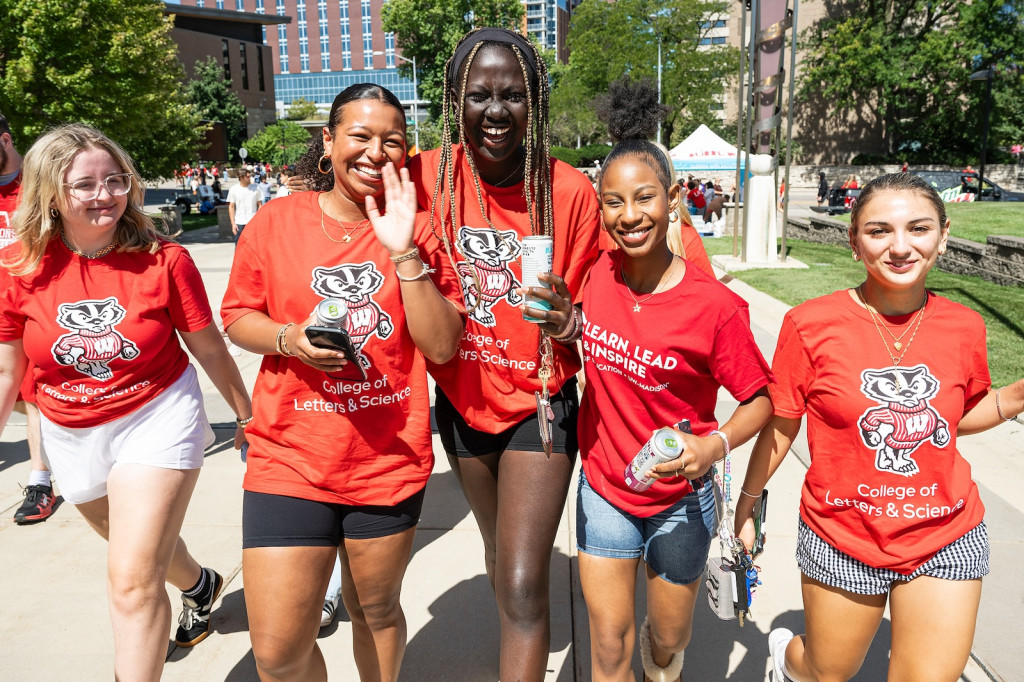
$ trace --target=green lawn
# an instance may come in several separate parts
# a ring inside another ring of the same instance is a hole
[[[971,241],[985,243],[988,234],[1020,237],[1024,238],[1024,203],[1012,202],[985,202],[977,203],[973,202],[957,203],[946,203],[947,215],[951,222],[950,235]],[[849,214],[833,216],[849,224]]]
[[[927,285],[933,292],[972,308],[984,317],[988,333],[988,348],[990,369],[994,385],[999,387],[1024,376],[1024,330],[1024,287],[1001,286],[975,277],[955,275],[934,269],[929,274]],[[852,260],[848,248],[788,239],[789,256],[809,265],[807,270],[783,270],[759,269],[730,273],[736,278],[790,305],[860,283],[865,278],[863,265]],[[732,237],[706,238],[704,243],[709,255],[732,254]]]

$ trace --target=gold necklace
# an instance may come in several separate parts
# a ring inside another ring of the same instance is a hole
[[[523,157],[519,163],[512,172],[505,178],[500,181],[493,183],[493,186],[499,187],[516,175],[523,166],[525,161],[525,153]]]
[[[326,229],[325,222],[325,211],[321,205],[321,227],[323,232],[328,239],[334,243],[345,244],[350,243],[355,236],[371,223],[368,219],[364,219],[351,228],[346,228],[342,221],[336,220],[345,234],[341,240],[337,240],[330,236]]]
[[[641,304],[644,303],[654,296],[662,291],[662,287],[670,281],[672,277],[668,276],[663,282],[660,282],[654,291],[646,297],[641,300],[637,300],[624,274],[623,266],[620,263],[620,274],[630,296],[634,302],[633,311],[637,313],[641,311]],[[670,273],[676,260],[673,256],[673,260],[666,274]]]
[[[896,337],[879,319],[880,315],[867,303],[859,285],[855,290],[860,300],[866,308],[883,343],[894,367],[898,367],[909,350],[911,344],[914,339],[923,319],[923,313],[926,307],[928,295],[926,291],[925,297],[914,319],[900,337]],[[897,352],[903,350],[898,357],[893,354],[888,342],[882,332],[883,328],[887,330],[894,340],[893,346]],[[913,327],[913,333],[904,348],[901,343],[901,338]],[[895,382],[898,390],[902,387],[897,374]]]
[[[118,245],[116,240],[107,246],[102,248],[91,254],[86,253],[76,248],[70,244],[62,230],[60,233],[60,238],[64,245],[73,253],[85,259],[94,259],[101,258],[115,249]]]

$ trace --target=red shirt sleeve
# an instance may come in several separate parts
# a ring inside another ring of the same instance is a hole
[[[169,300],[168,304],[169,314],[175,329],[186,332],[198,331],[209,325],[213,319],[212,312],[201,276],[191,256],[183,247],[171,260],[169,269],[172,284],[169,288]]]
[[[686,259],[700,269],[712,277],[717,279],[704,246],[703,241],[700,235],[693,226],[680,221],[680,231]]]
[[[814,375],[814,370],[806,347],[793,320],[791,311],[784,318],[772,364],[773,380],[769,387],[775,416],[798,419],[802,417],[806,409],[806,398],[810,384]]]
[[[222,322],[225,329],[242,317],[254,311],[268,313],[267,287],[265,280],[263,263],[254,245],[255,229],[248,229],[243,232],[235,250],[229,281],[221,307]],[[257,212],[256,216],[250,221],[252,228],[256,227],[266,219],[266,213]]]

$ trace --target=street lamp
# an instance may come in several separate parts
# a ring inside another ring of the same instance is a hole
[[[409,58],[403,56],[396,53],[393,56],[398,59],[408,62],[412,64],[414,93],[413,105],[414,127],[414,144],[418,153],[420,149],[419,142],[419,128],[418,105],[418,80],[417,63],[415,57]],[[373,51],[373,55],[385,55],[384,51]]]
[[[983,189],[985,174],[986,153],[990,122],[992,81],[994,76],[994,70],[990,67],[983,70],[977,71],[971,74],[969,78],[973,81],[984,80],[987,82],[986,89],[986,99],[984,121],[982,146],[980,156],[978,188],[978,192],[977,201],[981,201],[983,196]]]

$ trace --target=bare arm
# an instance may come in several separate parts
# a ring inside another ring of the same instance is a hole
[[[396,270],[400,277],[401,294],[411,337],[424,356],[435,363],[445,363],[455,355],[463,329],[463,320],[453,304],[442,296],[430,278],[421,259],[417,257],[396,264]],[[413,240],[416,209],[416,194],[407,169],[401,169],[400,174],[395,172],[391,163],[384,167],[383,178],[385,189],[386,214],[380,214],[373,196],[366,197],[367,212],[378,240],[389,252],[392,257],[402,256],[417,248]]]
[[[685,443],[685,449],[681,457],[658,465],[651,472],[652,478],[661,478],[674,476],[678,470],[686,478],[695,479],[705,474],[716,461],[723,459],[726,453],[724,441],[715,434],[702,437],[679,432]],[[772,415],[772,403],[766,388],[762,388],[738,406],[729,420],[719,427],[718,431],[722,432],[729,441],[730,448],[738,447],[757,434]]]
[[[180,332],[182,339],[189,350],[210,378],[214,385],[239,419],[246,420],[252,416],[251,402],[236,364],[230,355],[215,324],[211,323],[201,330],[194,332]],[[237,425],[234,440],[235,449],[239,449],[245,440],[244,427]]]
[[[962,436],[981,432],[990,429],[1004,421],[1003,417],[1012,418],[1024,411],[1024,378],[998,389],[998,411],[996,399],[997,391],[991,391],[960,420],[958,425],[957,434]]]
[[[306,364],[320,371],[327,372],[336,372],[347,363],[343,353],[333,350],[318,348],[311,345],[305,335],[305,328],[315,321],[314,314],[303,321],[277,321],[260,311],[254,310],[232,323],[226,330],[231,341],[236,345],[251,352],[263,355],[281,355],[277,347],[278,336],[284,328],[282,349]]]
[[[802,420],[775,416],[761,432],[756,442],[749,461],[741,490],[745,490],[756,495],[761,491],[778,468],[789,451],[800,429]],[[752,548],[754,540],[753,510],[756,499],[741,492],[737,500],[735,516],[735,531],[748,551]]]
[[[27,360],[23,347],[23,342],[19,339],[0,343],[0,434],[6,424],[16,400],[26,368]]]

